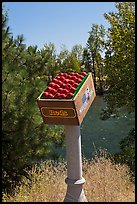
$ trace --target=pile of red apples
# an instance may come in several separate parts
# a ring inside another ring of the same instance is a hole
[[[47,99],[70,99],[74,96],[74,92],[75,92],[78,86],[79,86],[83,79],[87,74],[86,72],[78,73],[72,72],[70,73],[61,73],[56,76],[50,83],[48,87],[47,87],[43,93],[43,97]]]

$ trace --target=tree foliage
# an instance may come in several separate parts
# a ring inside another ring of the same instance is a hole
[[[63,72],[68,72],[66,73],[73,72],[79,72],[81,71],[81,67],[76,55],[74,52],[72,52],[68,53],[68,55],[64,58],[66,59],[63,59],[61,64],[60,65],[60,71]]]
[[[110,114],[119,112],[120,108],[125,108],[126,111],[133,112],[135,111],[135,2],[118,2],[115,4],[118,12],[111,12],[107,14],[104,14],[105,18],[109,21],[110,25],[108,32],[108,39],[106,43],[105,64],[106,85],[108,88],[108,93],[105,97],[108,106],[106,110],[104,110],[105,118],[109,118]],[[116,161],[128,164],[132,171],[134,175],[135,171],[135,129],[132,129],[124,140],[121,141],[120,146],[121,150],[119,154],[115,156]]]
[[[7,27],[7,19],[8,21],[7,13],[3,11],[2,18],[2,178],[3,190],[8,190],[21,181],[22,176],[28,176],[26,169],[31,168],[33,163],[49,157],[53,158],[58,158],[59,154],[55,154],[52,147],[63,146],[64,129],[62,127],[58,127],[58,132],[56,127],[45,125],[41,117],[36,101],[37,96],[42,92],[49,82],[48,75],[52,78],[55,74],[55,68],[56,64],[53,52],[54,47],[50,45],[40,51],[37,50],[37,46],[30,46],[26,48],[23,35],[19,36],[14,40],[13,37],[10,33],[9,27]]]
[[[128,135],[120,142],[120,153],[114,154],[115,161],[119,163],[120,163],[124,164],[123,163],[127,164],[130,168],[132,175],[132,179],[135,179],[135,128],[134,128],[130,130]]]
[[[94,84],[96,91],[102,94],[103,94],[103,85],[104,81],[103,77],[104,73],[103,59],[101,56],[102,51],[103,53],[105,46],[104,48],[105,42],[105,29],[103,25],[101,24],[100,26],[96,24],[92,24],[91,31],[89,31],[89,37],[87,41],[87,52],[85,51],[85,55],[87,54],[87,59],[89,58],[89,61],[90,60],[88,65],[88,69],[92,69],[91,70],[93,74]],[[89,57],[88,56],[90,56],[90,59]]]
[[[56,159],[60,157],[60,153],[56,149],[64,146],[64,128],[61,126],[51,126],[45,125],[40,114],[36,101],[36,99],[43,90],[47,87],[50,82],[60,71],[67,72],[73,71],[80,72],[80,65],[74,53],[63,51],[58,55],[56,53],[55,47],[53,43],[45,44],[41,50],[37,50],[37,46],[30,46],[26,48],[23,35],[18,36],[14,39],[7,24],[8,18],[7,12],[3,9],[2,18],[2,119],[3,123],[2,130],[3,135],[2,138],[2,156],[3,160],[2,167],[2,175],[3,189],[7,190],[19,183],[23,175],[28,177],[26,169],[31,168],[34,162],[39,162],[40,160],[49,158]]]
[[[77,44],[73,46],[71,52],[74,53],[75,53],[77,59],[80,65],[82,65],[83,58],[83,54],[84,48],[83,49],[82,45]]]
[[[135,103],[135,2],[117,2],[116,4],[117,12],[111,12],[107,14],[104,14],[105,18],[109,21],[110,27],[108,30],[108,40],[106,44],[106,48],[107,50],[105,56],[105,73],[107,77],[106,80],[106,85],[109,89],[109,94],[105,97],[108,104],[109,109],[112,111],[125,105],[129,111],[134,111]]]

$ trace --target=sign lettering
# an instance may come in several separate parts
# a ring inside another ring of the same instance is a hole
[[[41,110],[41,112],[44,117],[48,117],[61,118],[75,118],[76,116],[76,114],[75,109],[71,108],[56,108],[46,107],[42,107]]]
[[[68,115],[67,111],[61,110],[47,110],[49,111],[49,115],[52,116],[62,116],[67,117]]]

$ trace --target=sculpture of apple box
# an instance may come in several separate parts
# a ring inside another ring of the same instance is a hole
[[[43,120],[46,124],[66,125],[73,126],[79,126],[82,122],[86,114],[96,95],[95,91],[94,86],[92,75],[91,73],[86,73],[81,80],[81,83],[80,81],[76,81],[78,86],[74,86],[76,87],[74,91],[73,96],[72,98],[66,96],[62,93],[59,95],[59,93],[56,93],[55,96],[59,96],[58,97],[43,98],[43,91],[37,99],[37,101]],[[74,78],[70,72],[70,74],[62,73],[68,77],[72,77],[73,78],[77,80],[76,77]],[[73,90],[72,85],[71,83],[67,85],[70,85],[69,90]],[[63,92],[63,88],[59,88],[58,90]],[[55,80],[57,77],[50,83],[52,85]],[[74,81],[69,78],[68,80],[73,82]],[[65,80],[63,76],[61,81],[62,81]],[[70,95],[70,91],[68,91],[68,96]],[[75,75],[79,75],[78,73],[74,73]],[[63,84],[67,84],[66,80]],[[62,94],[62,98],[58,98]],[[57,88],[53,90],[55,90],[58,92]],[[50,96],[53,94],[49,94]],[[64,90],[68,90],[68,87],[67,89]]]

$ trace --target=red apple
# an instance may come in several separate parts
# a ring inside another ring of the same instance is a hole
[[[67,98],[71,98],[75,95],[72,93],[67,93],[69,94],[65,97]]]
[[[77,78],[76,82],[79,83],[83,80],[81,78]]]
[[[66,84],[66,89],[70,90],[69,89],[71,88],[71,84]]]
[[[78,79],[79,75],[78,72],[77,74],[76,72],[74,76],[76,76]]]
[[[65,84],[64,82],[62,86],[60,86],[64,89],[67,89],[69,92],[69,90],[71,86],[70,84]]]
[[[55,78],[60,81],[64,81],[65,79],[65,77],[63,76],[59,76]]]
[[[81,75],[86,76],[87,74],[87,73],[83,71],[81,74]]]
[[[49,92],[48,98],[54,98],[54,95],[50,93]]]
[[[71,78],[71,80],[76,81],[77,77],[73,75]]]
[[[51,87],[48,87],[46,90],[47,92],[52,94],[55,95],[55,94],[57,91],[57,90]]]
[[[59,80],[57,84],[60,86],[61,86],[63,82]]]
[[[52,82],[57,83],[58,81],[58,79],[54,78],[52,81]]]
[[[83,75],[79,75],[79,77],[81,80],[85,77]]]
[[[66,79],[68,75],[67,73],[63,73],[63,75]]]
[[[55,84],[54,87],[54,89],[58,90],[57,89],[61,87],[57,84]]]
[[[60,76],[60,77],[65,75],[64,74],[64,72],[63,74],[62,72],[57,75]]]
[[[60,80],[61,76],[58,75],[54,78]]]
[[[49,93],[47,92],[43,92],[44,97],[47,98],[48,98]]]
[[[75,72],[71,72],[70,75],[73,76],[75,75]]]
[[[55,84],[56,83],[52,82],[48,85],[53,88],[55,85]]]
[[[63,88],[59,88],[58,91],[58,93],[63,93]]]
[[[66,84],[64,83],[62,83],[61,88],[65,89],[66,88]]]
[[[46,91],[50,93],[52,91],[52,87],[47,87]]]
[[[73,85],[73,87],[77,88],[79,84],[80,83],[75,82]]]
[[[73,85],[75,82],[73,80],[69,80],[68,84]]]
[[[53,97],[56,98],[60,98],[60,93],[55,93],[57,94]]]
[[[73,76],[69,75],[68,74],[67,79],[70,79],[71,81],[71,77]]]
[[[62,83],[63,82],[57,79],[54,79],[53,81],[54,83],[59,85],[59,87]]]
[[[50,93],[54,95],[56,94],[57,90],[53,88]]]
[[[75,87],[71,87],[69,91],[70,93],[74,93],[76,89]]]
[[[68,83],[70,79],[65,79],[65,82],[63,82],[67,84]]]
[[[60,81],[65,82],[66,78],[63,76],[61,76],[60,79]]]
[[[69,91],[68,89],[63,89],[63,94],[67,95]]]
[[[61,95],[60,93],[60,98],[64,99],[65,97],[66,99],[66,94],[62,93]]]

